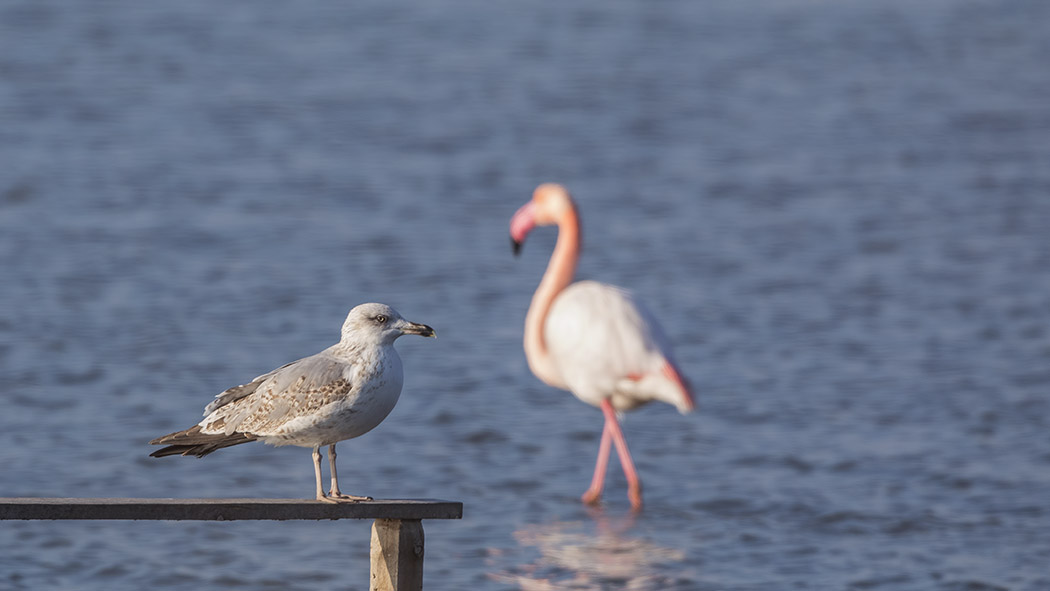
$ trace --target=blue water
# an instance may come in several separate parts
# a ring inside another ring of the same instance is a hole
[[[427,522],[426,582],[429,589],[916,590],[1050,590],[1050,34],[1050,5],[1042,1],[797,0],[450,2],[97,2],[83,9],[52,1],[0,1],[0,496],[310,497],[313,485],[309,450],[246,444],[200,459],[147,457],[151,437],[191,425],[217,392],[334,343],[347,309],[378,300],[438,330],[439,340],[401,339],[407,381],[398,407],[376,431],[339,447],[344,491],[390,498],[434,497],[465,502],[463,521]],[[699,412],[683,417],[664,404],[629,414],[624,428],[646,487],[646,510],[631,518],[621,471],[613,464],[602,510],[589,512],[577,502],[591,477],[601,414],[530,375],[520,348],[523,316],[554,241],[554,230],[537,230],[518,260],[510,255],[506,223],[536,183],[565,182],[579,200],[585,228],[581,275],[630,287],[660,316],[698,393]],[[369,523],[6,522],[0,529],[0,589],[365,589]]]

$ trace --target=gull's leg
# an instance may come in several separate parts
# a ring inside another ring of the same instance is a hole
[[[330,465],[331,481],[330,496],[337,497],[341,495],[339,490],[336,463],[336,453],[335,444],[330,444],[328,451],[328,456]]]
[[[641,484],[627,446],[626,441],[618,422],[613,407],[607,398],[602,401],[601,407],[606,418],[606,424],[612,431],[611,435],[621,462],[628,485],[628,496],[634,511],[640,510],[642,506],[642,493]]]
[[[340,492],[338,482],[336,463],[336,457],[335,444],[331,444],[328,451],[331,475],[331,482],[330,497],[337,500],[358,501],[371,501],[373,497],[363,496],[347,495]]]
[[[612,435],[608,420],[603,424],[603,428],[597,460],[591,484],[587,491],[582,495],[582,500],[585,504],[594,505],[599,503],[602,492],[610,453],[610,447]]]
[[[327,498],[322,487],[321,462],[321,454],[318,446],[314,446],[312,452],[312,457],[315,471],[316,491],[316,499],[323,502],[333,503],[337,501]]]

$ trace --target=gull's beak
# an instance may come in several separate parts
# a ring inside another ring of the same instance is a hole
[[[404,325],[400,327],[402,334],[413,334],[425,337],[429,337],[436,338],[436,332],[428,325],[410,322],[406,321]]]

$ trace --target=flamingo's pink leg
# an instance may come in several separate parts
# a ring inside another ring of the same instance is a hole
[[[601,407],[606,419],[606,425],[611,431],[611,435],[617,450],[624,473],[628,483],[628,497],[634,510],[640,510],[642,506],[642,493],[641,484],[623,434],[610,401],[606,399],[602,401]]]
[[[602,493],[610,452],[611,441],[612,435],[608,420],[606,420],[604,425],[600,443],[599,451],[591,484],[588,490],[581,496],[584,503],[592,505],[598,503]]]

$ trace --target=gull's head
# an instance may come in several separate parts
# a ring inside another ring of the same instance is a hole
[[[342,340],[359,342],[383,344],[391,344],[399,337],[406,334],[412,334],[428,337],[436,337],[433,329],[426,325],[407,321],[395,310],[387,305],[379,303],[367,303],[356,306],[350,311],[342,328]]]
[[[575,211],[575,206],[567,189],[563,185],[552,183],[546,183],[536,187],[531,200],[517,210],[510,222],[510,234],[514,253],[518,254],[525,239],[531,230],[537,226],[553,225]]]

